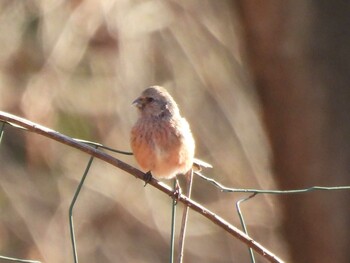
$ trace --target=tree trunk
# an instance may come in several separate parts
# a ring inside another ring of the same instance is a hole
[[[266,127],[272,146],[276,179],[282,189],[297,189],[316,185],[329,186],[350,185],[350,25],[350,5],[346,2],[341,4],[330,1],[314,1],[292,0],[287,1],[269,0],[264,1],[250,0],[237,0],[238,13],[242,28],[242,34],[247,62],[262,102]],[[308,263],[350,262],[350,211],[349,207],[350,191],[318,192],[280,197],[284,212],[283,230],[290,247],[291,258],[293,262]]]

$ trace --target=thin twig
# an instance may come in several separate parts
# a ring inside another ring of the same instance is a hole
[[[170,263],[174,263],[175,245],[175,241],[176,217],[176,209],[177,201],[174,199],[172,199],[172,209],[171,226],[171,230],[170,249],[170,256],[169,261]],[[175,191],[177,183],[176,179],[174,179],[173,188],[174,192]]]
[[[246,193],[267,194],[294,194],[305,193],[315,191],[333,191],[350,190],[350,186],[337,186],[333,187],[319,186],[314,186],[307,188],[302,189],[286,190],[272,190],[250,189],[230,188],[223,185],[211,178],[205,176],[199,172],[195,172],[196,176],[197,175],[201,178],[209,182],[218,188],[223,192],[242,193]]]
[[[103,145],[99,143],[94,142],[80,139],[74,138],[73,139],[75,140],[79,142],[80,142],[91,145],[96,146],[96,148],[100,148],[105,149],[109,151],[125,155],[133,155],[133,153],[131,152],[123,151],[111,148],[107,146]]]
[[[244,219],[243,215],[240,208],[240,204],[256,196],[257,194],[258,193],[254,193],[249,196],[245,198],[238,200],[236,204],[237,214],[238,212],[239,217],[244,233],[248,234],[248,233]],[[250,247],[248,250],[251,260],[252,263],[255,263],[255,259],[253,251]]]
[[[186,233],[188,218],[189,209],[188,206],[185,206],[183,212],[181,227],[181,229],[179,239],[179,250],[178,263],[182,263],[183,262],[184,252],[185,243]],[[186,184],[187,190],[187,197],[190,198],[191,198],[192,189],[193,183],[193,169],[191,169],[188,173],[186,177],[187,186]]]
[[[5,124],[3,121],[0,125],[0,143],[1,143],[3,136],[4,132]]]
[[[5,260],[14,262],[27,263],[41,263],[40,261],[32,260],[21,259],[9,257],[4,256],[0,256],[1,261],[2,260]]]
[[[148,179],[146,174],[135,168],[105,153],[86,144],[78,142],[71,138],[56,131],[30,121],[5,112],[0,111],[0,120],[13,123],[25,128],[29,131],[39,134],[82,151],[108,163],[136,177],[145,181]],[[283,262],[282,260],[243,232],[229,223],[225,220],[206,208],[181,194],[174,193],[170,187],[153,178],[147,183],[149,184],[173,198],[189,207],[193,210],[199,213],[218,226],[253,249],[267,260],[271,262]]]
[[[88,163],[81,180],[75,192],[69,208],[69,218],[70,234],[71,238],[72,246],[73,253],[74,263],[78,263],[78,258],[76,242],[75,237],[74,227],[73,214],[73,210],[78,197],[86,178],[93,161],[94,157],[92,156],[91,156]],[[96,148],[99,146],[95,146]]]

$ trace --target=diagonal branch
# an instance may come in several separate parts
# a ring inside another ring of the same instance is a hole
[[[80,142],[58,132],[20,117],[1,111],[0,112],[0,121],[2,121],[17,125],[26,129],[31,132],[39,134],[59,142],[75,148],[110,164],[142,180],[146,180],[148,179],[143,172],[115,158],[110,155],[91,146]],[[201,205],[181,194],[176,193],[167,185],[152,178],[148,183],[149,184],[192,209],[208,219],[215,224],[241,241],[268,260],[269,262],[280,263],[285,262],[279,258],[253,239],[225,220]]]

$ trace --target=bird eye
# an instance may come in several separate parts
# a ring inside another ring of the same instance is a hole
[[[147,97],[146,100],[147,103],[149,103],[155,100],[153,99],[155,98],[149,97]]]

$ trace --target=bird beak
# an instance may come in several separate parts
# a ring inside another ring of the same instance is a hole
[[[137,99],[133,101],[132,105],[136,106],[138,108],[142,108],[143,104],[143,99],[140,97],[138,98]]]

